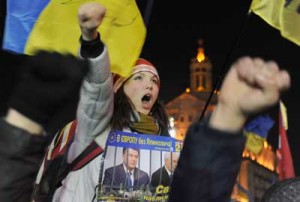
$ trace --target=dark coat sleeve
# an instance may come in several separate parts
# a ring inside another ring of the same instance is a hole
[[[170,186],[170,178],[167,171],[166,170],[164,166],[160,168],[153,173],[151,179],[151,183],[152,187],[156,187],[155,188],[159,185],[168,186]]]
[[[144,185],[148,185],[150,180],[149,181],[149,177],[147,173],[141,170],[139,170],[140,175],[140,179],[137,181],[139,181],[138,186]]]
[[[238,134],[227,133],[210,128],[205,124],[194,124],[189,128],[180,157],[177,167],[175,171],[170,194],[169,201],[173,202],[208,201],[215,201],[217,202],[230,201],[230,196],[240,167],[245,140],[241,132]]]
[[[105,170],[104,179],[102,183],[104,185],[111,185],[112,183],[112,175],[113,169],[110,168]]]
[[[32,193],[33,187],[34,182],[44,154],[45,148],[47,145],[47,138],[44,136],[31,135],[26,131],[13,126],[9,124],[2,120],[0,120],[0,178],[1,176],[0,185],[0,202],[13,201],[29,201]]]
[[[161,168],[159,168],[159,169],[155,171],[152,175],[151,180],[151,186],[153,187],[157,187],[158,186],[160,182],[160,178]]]

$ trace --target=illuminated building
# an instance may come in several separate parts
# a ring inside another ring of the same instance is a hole
[[[187,130],[191,123],[198,121],[212,90],[212,65],[209,59],[204,52],[203,41],[199,39],[199,46],[198,51],[196,57],[191,60],[190,67],[190,87],[184,92],[166,104],[165,107],[168,114],[172,119],[174,123],[172,130],[172,134],[174,134],[174,137],[181,140],[184,139]],[[206,111],[207,114],[212,111],[214,106],[216,102],[216,96],[213,97]]]
[[[205,55],[202,41],[200,41],[197,56],[191,60],[190,67],[190,88],[187,88],[185,92],[176,97],[165,105],[166,110],[169,115],[172,129],[170,132],[175,139],[184,139],[187,130],[191,123],[198,121],[212,90],[212,73],[211,75],[212,65],[208,57]],[[243,159],[238,177],[232,195],[232,201],[251,201],[250,198],[254,201],[258,201],[262,195],[272,184],[278,180],[278,170],[277,166],[278,158],[270,145],[265,140],[264,146],[259,154],[255,154],[245,149],[243,153]],[[206,111],[207,114],[213,110],[217,100],[218,92],[214,92],[211,102]]]
[[[252,153],[252,152],[246,149],[244,150],[242,163],[240,169],[232,195],[232,200],[242,202],[245,201],[259,201],[266,190],[273,184],[278,180],[278,157],[269,144],[265,140],[264,146],[259,154]]]

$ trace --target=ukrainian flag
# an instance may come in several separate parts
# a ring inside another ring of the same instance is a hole
[[[244,131],[245,134],[247,139],[246,140],[246,149],[256,154],[259,154],[267,137],[269,131],[273,126],[274,125],[274,121],[267,115],[261,115],[251,121],[245,126]]]
[[[33,55],[36,51],[41,49],[51,51],[55,51],[63,53],[70,53],[77,56],[79,45],[80,31],[77,18],[77,12],[79,7],[88,1],[78,0],[23,0],[22,2],[15,0],[7,0],[7,15],[5,29],[3,48],[11,51]],[[104,19],[99,29],[102,39],[108,48],[111,65],[111,71],[122,76],[126,76],[130,75],[133,66],[140,54],[146,37],[146,29],[142,18],[138,8],[134,0],[96,0],[92,2],[97,2],[105,6],[107,11]]]
[[[259,16],[269,24],[279,30],[280,30],[282,36],[295,43],[300,46],[300,0],[253,0],[250,9],[252,11]]]
[[[19,0],[7,0],[7,12],[6,19],[4,36],[3,41],[3,48],[17,53],[24,53],[24,50],[27,39],[38,17],[43,10],[49,2],[49,0],[22,0],[22,4]]]

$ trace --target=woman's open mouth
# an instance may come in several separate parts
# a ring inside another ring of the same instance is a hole
[[[143,96],[142,99],[141,98],[143,108],[148,109],[150,109],[152,107],[151,100],[152,96],[149,94],[147,94]]]

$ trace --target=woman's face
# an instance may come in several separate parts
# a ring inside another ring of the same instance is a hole
[[[159,81],[157,77],[153,74],[149,72],[140,72],[135,74],[128,79],[124,85],[124,92],[126,95],[131,101],[137,111],[144,114],[148,115],[157,99],[159,91]]]

